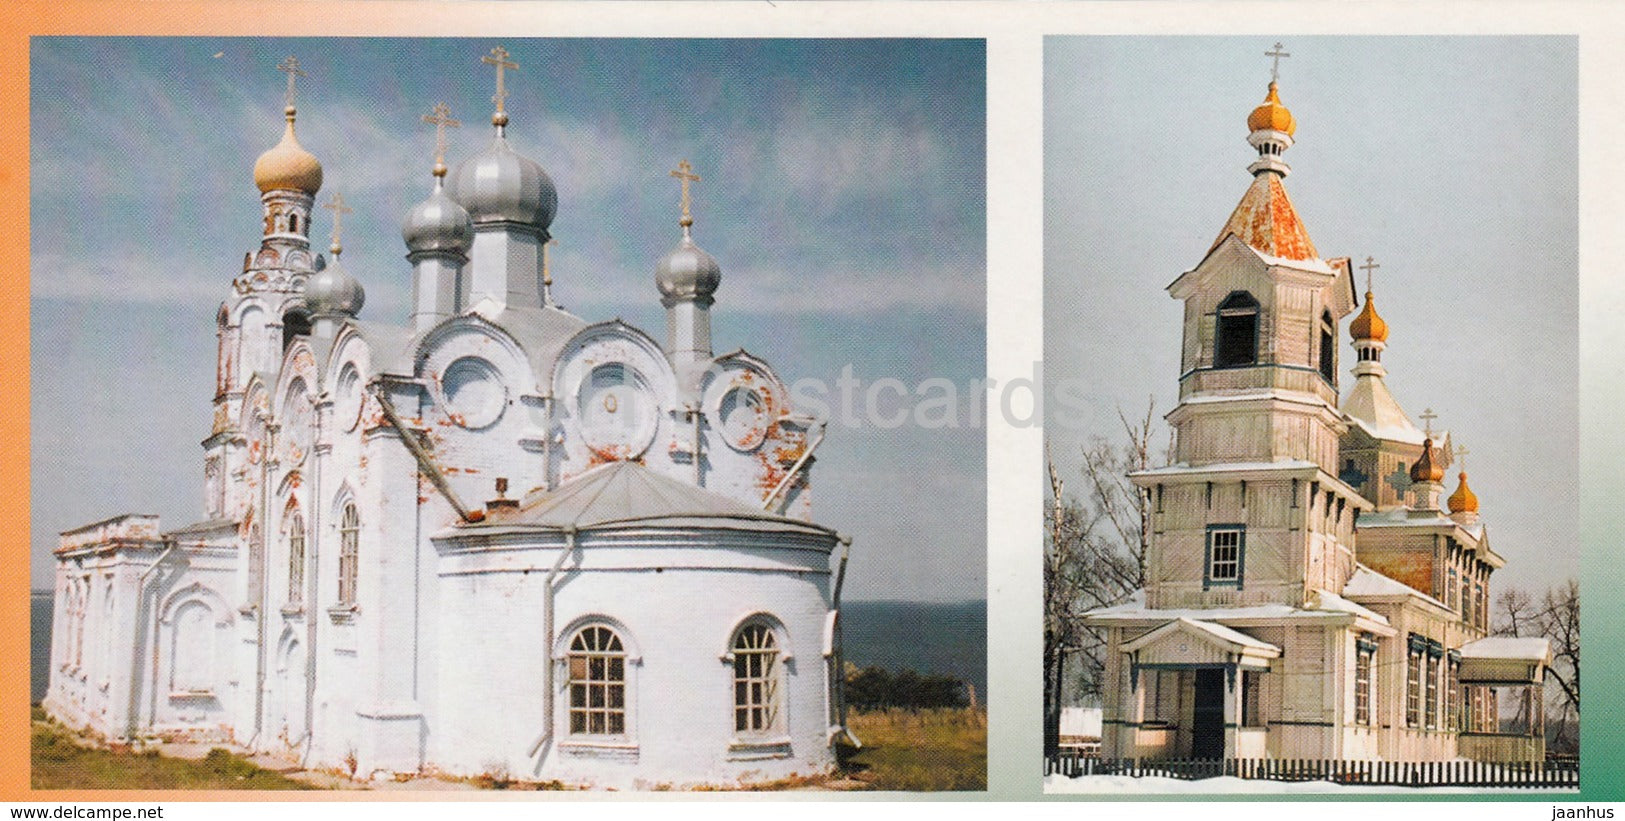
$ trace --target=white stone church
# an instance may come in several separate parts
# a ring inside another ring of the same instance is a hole
[[[1282,186],[1296,122],[1271,81],[1265,101],[1248,116],[1252,182],[1204,258],[1167,288],[1185,306],[1178,405],[1167,417],[1176,437],[1170,465],[1130,474],[1150,503],[1145,585],[1130,601],[1086,613],[1084,622],[1104,632],[1108,645],[1103,684],[1102,756],[1110,758],[1449,760],[1538,760],[1544,757],[1540,687],[1551,656],[1545,639],[1488,638],[1492,573],[1501,567],[1464,469],[1446,500],[1444,482],[1454,454],[1449,434],[1416,425],[1388,390],[1381,358],[1389,335],[1368,287],[1361,307],[1348,258],[1321,258]],[[1340,402],[1338,323],[1360,306],[1349,328],[1356,357],[1353,386]]]
[[[154,516],[126,515],[62,533],[56,566],[49,714],[110,739],[221,739],[360,777],[429,772],[612,786],[754,782],[829,771],[842,722],[838,613],[846,540],[810,519],[810,472],[823,424],[792,407],[785,384],[766,363],[743,351],[715,355],[709,327],[721,266],[694,242],[687,186],[699,177],[680,163],[681,217],[673,251],[649,265],[668,321],[662,339],[617,320],[590,322],[555,305],[546,251],[558,198],[548,172],[508,144],[502,69],[514,64],[496,48],[497,95],[489,142],[450,171],[444,163],[446,109],[424,119],[442,128],[426,198],[403,217],[413,311],[402,321],[360,319],[364,291],[340,261],[341,198],[333,196],[333,243],[326,257],[310,247],[323,166],[296,138],[293,60],[282,140],[259,157],[252,172],[265,211],[261,239],[234,278],[222,277],[212,425],[203,444],[207,521],[166,530]]]

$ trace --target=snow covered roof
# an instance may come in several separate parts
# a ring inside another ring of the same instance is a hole
[[[1277,646],[1216,623],[1183,617],[1179,617],[1123,645],[1125,651],[1134,651],[1161,640],[1172,632],[1199,633],[1242,651],[1273,658],[1281,655],[1281,649]]]
[[[528,528],[581,530],[654,525],[797,533],[833,537],[836,531],[804,521],[775,515],[726,496],[667,477],[637,463],[621,461],[595,467],[556,488],[530,494],[518,509],[510,512],[497,511],[488,516],[483,526],[518,526]],[[458,529],[481,525],[460,525]]]
[[[1145,607],[1144,590],[1137,590],[1122,603],[1084,613],[1086,621],[1094,624],[1169,621],[1183,618],[1200,621],[1231,624],[1275,620],[1307,620],[1345,618],[1351,615],[1382,625],[1388,624],[1386,618],[1341,596],[1319,591],[1307,607],[1301,608],[1283,604],[1267,604],[1236,607],[1157,609]]]
[[[1193,466],[1181,463],[1161,467],[1135,471],[1129,475],[1155,477],[1199,473],[1289,471],[1297,471],[1319,469],[1316,463],[1304,460],[1285,460],[1269,462],[1235,462],[1198,466]]]
[[[1463,659],[1500,659],[1535,662],[1550,664],[1551,652],[1549,640],[1543,637],[1515,637],[1493,636],[1476,640],[1463,645],[1460,649],[1460,654]]]
[[[1459,526],[1456,522],[1441,511],[1423,510],[1414,510],[1405,506],[1378,512],[1362,512],[1356,520],[1356,529],[1367,529],[1389,527],[1441,526],[1448,527]]]
[[[1444,603],[1423,592],[1361,564],[1357,564],[1355,572],[1343,590],[1344,595],[1357,598],[1362,597],[1378,597],[1409,596],[1417,598],[1442,609],[1449,609]]]

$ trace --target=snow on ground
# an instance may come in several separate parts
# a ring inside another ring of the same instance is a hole
[[[1576,793],[1575,789],[1546,789],[1444,786],[1433,787],[1365,786],[1344,785],[1326,781],[1294,782],[1243,779],[1229,776],[1197,780],[1186,780],[1161,777],[1136,777],[1112,775],[1088,776],[1072,778],[1061,775],[1050,775],[1045,778],[1044,791],[1050,794],[1085,794],[1102,795],[1125,794],[1393,794],[1410,795],[1437,794],[1525,794]]]

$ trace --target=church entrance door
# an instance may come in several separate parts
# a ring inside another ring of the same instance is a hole
[[[1214,668],[1201,668],[1195,670],[1192,757],[1198,759],[1218,759],[1224,757],[1224,670]]]

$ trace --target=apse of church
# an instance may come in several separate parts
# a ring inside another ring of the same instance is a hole
[[[490,130],[472,156],[448,165],[452,129],[462,126],[444,102],[420,118],[435,134],[425,196],[401,220],[406,264],[392,271],[372,248],[354,271],[341,239],[352,204],[324,189],[323,165],[299,140],[298,90],[307,73],[292,56],[276,67],[286,75],[281,137],[252,167],[263,210],[259,244],[222,288],[211,431],[203,443],[206,522],[164,531],[154,517],[124,516],[64,533],[57,553],[59,594],[48,712],[110,738],[218,738],[364,776],[431,771],[469,775],[499,767],[522,778],[606,785],[733,783],[828,771],[841,735],[839,603],[850,540],[811,519],[811,477],[823,424],[798,410],[773,367],[744,350],[714,355],[710,319],[723,284],[721,262],[700,247],[691,191],[704,177],[684,159],[672,171],[673,250],[650,263],[654,281],[643,298],[661,303],[668,322],[660,338],[617,319],[590,322],[563,308],[554,296],[587,285],[554,268],[552,221],[562,205],[550,172],[511,143],[508,81],[519,60],[499,46],[476,62],[495,79]],[[366,289],[392,279],[412,293],[407,317],[364,317]],[[331,226],[325,254],[311,248],[315,220]]]

